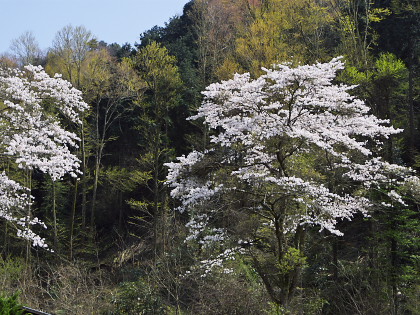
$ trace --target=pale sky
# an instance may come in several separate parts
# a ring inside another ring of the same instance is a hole
[[[172,17],[176,15],[181,15],[184,6],[189,0],[0,0],[1,15],[0,20],[0,53],[9,51],[9,47],[12,40],[18,37],[26,31],[32,31],[42,50],[51,47],[53,39],[57,31],[69,24],[76,26],[83,25],[95,35],[98,40],[103,40],[108,43],[114,43],[123,44],[127,42],[132,44],[139,41],[139,35],[155,25],[162,26]]]

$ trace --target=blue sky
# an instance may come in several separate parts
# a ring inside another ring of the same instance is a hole
[[[66,25],[70,24],[74,26],[83,25],[95,35],[98,39],[110,43],[116,42],[122,44],[127,42],[132,44],[139,41],[139,35],[155,25],[163,26],[173,16],[182,14],[182,9],[189,0],[0,0],[0,5],[2,13],[0,19],[0,53],[8,51],[11,40],[18,37],[26,31],[32,31],[39,43],[41,49],[46,49],[51,46],[54,37],[57,31]]]

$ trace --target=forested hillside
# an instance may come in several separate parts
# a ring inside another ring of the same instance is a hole
[[[83,26],[68,25],[58,30],[49,50],[42,52],[30,31],[11,42],[11,52],[0,57],[0,314],[6,300],[56,314],[387,314],[420,314],[420,136],[419,131],[420,117],[420,3],[416,0],[194,0],[186,4],[182,15],[171,18],[164,27],[156,26],[140,35],[135,45],[103,42]]]

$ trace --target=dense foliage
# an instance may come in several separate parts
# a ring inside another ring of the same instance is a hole
[[[19,300],[27,306],[68,314],[420,314],[420,251],[419,181],[415,174],[419,167],[419,55],[420,9],[417,1],[292,0],[194,0],[186,4],[182,15],[173,17],[163,28],[157,26],[141,34],[135,46],[104,43],[95,38],[85,27],[69,25],[58,31],[49,51],[43,55],[32,33],[27,32],[12,42],[10,55],[0,56],[0,250],[0,281],[5,297],[21,291]]]

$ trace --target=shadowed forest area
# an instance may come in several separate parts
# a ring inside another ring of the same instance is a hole
[[[417,0],[193,0],[186,4],[182,14],[141,34],[135,46],[104,43],[83,26],[66,26],[59,30],[47,52],[41,51],[31,31],[12,41],[10,53],[0,56],[0,217],[0,312],[6,301],[56,314],[318,314],[333,315],[420,314],[420,181],[415,173],[420,169],[419,107],[420,5]],[[30,96],[18,96],[24,85]],[[40,136],[30,129],[49,130]],[[41,150],[37,140],[54,152]],[[68,81],[81,95],[61,80]]]

